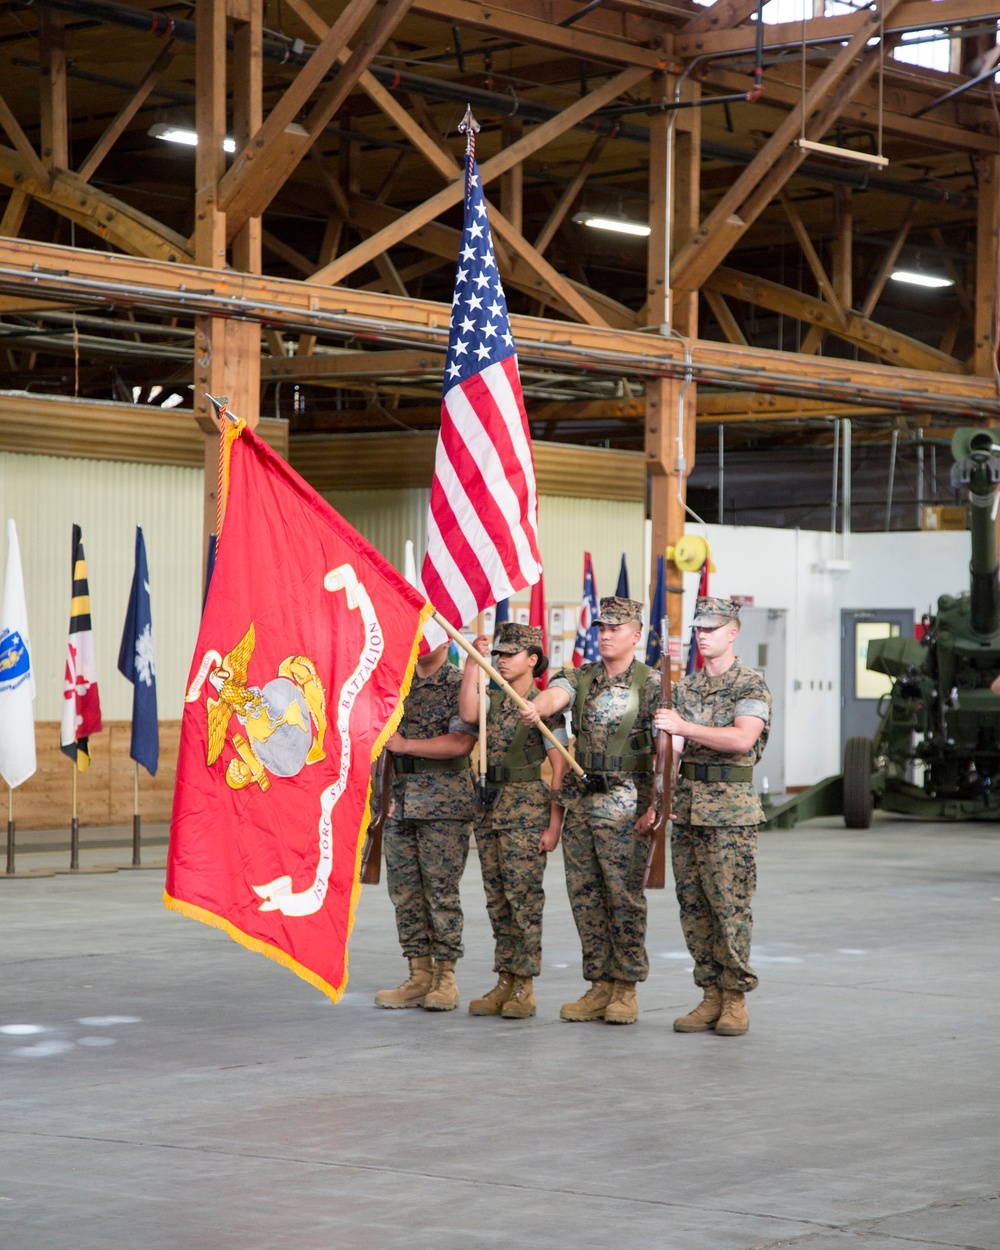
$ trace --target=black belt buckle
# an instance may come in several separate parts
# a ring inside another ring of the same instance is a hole
[[[587,792],[593,794],[608,794],[611,788],[607,775],[603,773],[599,772],[594,773],[587,771],[581,779],[583,785]]]

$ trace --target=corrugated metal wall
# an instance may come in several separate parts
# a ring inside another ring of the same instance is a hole
[[[131,687],[117,672],[117,657],[132,576],[135,525],[143,526],[150,572],[160,719],[178,719],[200,617],[203,484],[202,469],[0,453],[0,519],[15,518],[21,548],[37,679],[36,720],[51,721],[60,719],[70,592],[70,548],[72,523],[81,524],[89,573],[102,710],[107,720],[129,720],[131,713]],[[540,542],[545,570],[546,599],[551,603],[580,601],[583,551],[592,552],[599,593],[614,592],[622,552],[626,553],[634,597],[645,598],[643,507],[636,503],[542,496],[539,505]],[[401,491],[332,492],[326,498],[402,572],[405,540],[414,540],[419,564],[424,548],[429,490],[413,489]]]
[[[546,598],[551,603],[576,603],[580,600],[584,551],[591,551],[599,595],[613,594],[616,587],[621,557],[625,553],[633,597],[646,600],[648,575],[644,567],[645,512],[643,504],[556,496],[539,497],[539,536],[544,570]],[[419,566],[425,543],[428,490],[330,491],[324,497],[399,569],[403,568],[404,543],[408,537],[414,541]]]
[[[133,572],[135,525],[143,526],[150,576],[159,715],[162,720],[179,719],[200,616],[203,507],[203,471],[199,469],[0,453],[0,517],[4,522],[0,549],[5,564],[5,518],[16,520],[23,565],[37,684],[36,721],[60,719],[70,600],[71,525],[81,524],[89,576],[102,713],[107,720],[131,718],[131,687],[117,671],[117,659]]]

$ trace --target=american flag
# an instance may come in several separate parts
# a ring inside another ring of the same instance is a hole
[[[537,534],[537,496],[530,438],[502,284],[498,275],[480,177],[473,153],[467,153],[465,211],[444,377],[441,424],[428,517],[427,550],[421,574],[425,593],[444,618],[460,628],[481,610],[538,581],[541,571]]]
[[[584,571],[583,594],[578,627],[573,654],[573,665],[578,668],[583,664],[597,661],[600,657],[597,642],[597,626],[591,624],[599,612],[591,555],[588,551],[584,554]]]

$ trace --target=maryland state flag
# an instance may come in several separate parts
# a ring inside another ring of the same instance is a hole
[[[102,727],[100,702],[97,681],[87,571],[80,525],[74,525],[72,532],[72,595],[60,738],[61,750],[74,761],[79,771],[87,771],[90,765],[89,736],[100,731]]]
[[[347,981],[346,947],[360,890],[360,859],[367,825],[371,763],[401,719],[425,618],[432,610],[421,595],[285,463],[240,422],[228,427],[224,416],[223,493],[225,517],[185,699],[167,869],[165,906],[225,931],[236,941],[290,968],[337,1002]]]

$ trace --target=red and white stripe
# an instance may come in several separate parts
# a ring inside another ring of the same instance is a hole
[[[481,610],[538,581],[541,571],[537,531],[537,494],[530,439],[515,356],[510,356],[451,388],[444,395],[428,521],[427,550],[422,571],[424,589],[432,603],[451,624],[460,628]]]

